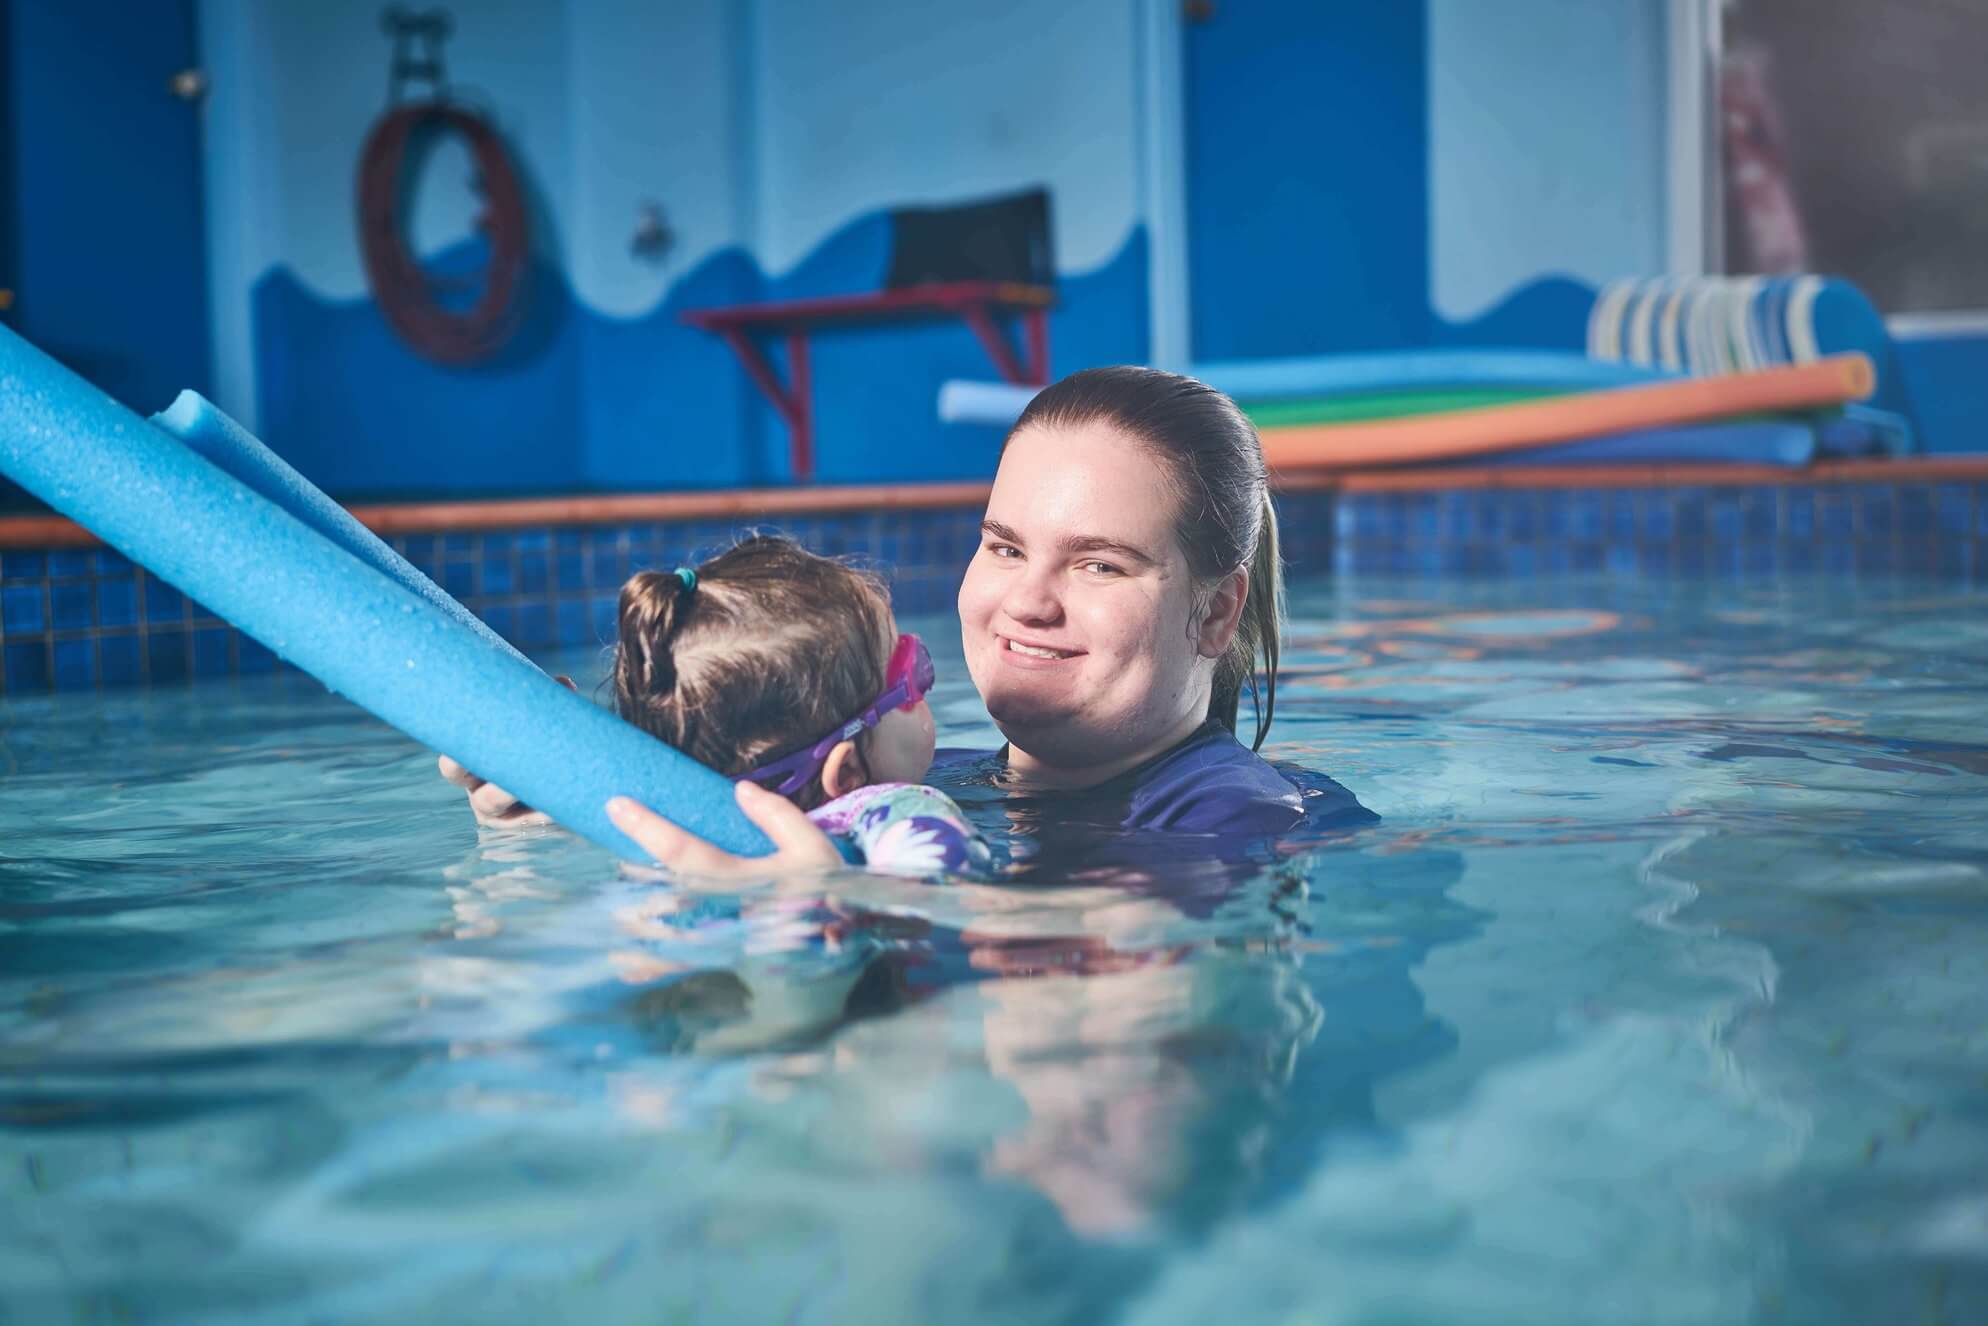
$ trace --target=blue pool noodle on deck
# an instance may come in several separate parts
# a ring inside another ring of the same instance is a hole
[[[397,579],[378,570],[39,352],[12,332],[0,328],[0,472],[340,693],[432,749],[447,751],[568,827],[633,861],[647,859],[605,816],[605,800],[622,792],[661,811],[686,828],[736,853],[763,855],[772,846],[736,807],[731,783],[572,692]]]
[[[465,624],[496,648],[523,657],[489,627],[234,420],[196,392],[184,390],[166,410],[152,416],[151,421],[218,467],[332,542]]]
[[[1454,387],[1536,387],[1546,389],[1589,390],[1640,384],[1680,376],[1629,364],[1597,360],[1578,353],[1530,350],[1467,350],[1427,349],[1371,354],[1344,354],[1251,361],[1208,362],[1192,366],[1189,374],[1240,401]]]

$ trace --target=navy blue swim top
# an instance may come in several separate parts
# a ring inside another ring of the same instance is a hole
[[[1031,821],[1066,828],[1127,831],[1150,830],[1259,840],[1293,832],[1348,829],[1379,819],[1342,786],[1326,775],[1290,766],[1274,765],[1246,747],[1218,721],[1210,719],[1177,745],[1102,784],[1087,789],[1023,792],[1006,791],[1006,747],[994,752],[951,749],[938,752],[932,777],[970,809],[999,807],[1016,827]]]

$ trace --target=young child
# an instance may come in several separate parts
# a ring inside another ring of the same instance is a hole
[[[695,568],[636,574],[621,589],[613,692],[621,717],[718,772],[771,787],[808,812],[852,863],[896,874],[987,873],[990,853],[950,797],[918,783],[931,765],[936,727],[925,698],[934,680],[930,655],[917,636],[898,634],[886,591],[874,576],[809,552],[785,537],[755,535]]]

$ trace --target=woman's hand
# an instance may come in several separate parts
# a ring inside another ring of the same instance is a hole
[[[824,871],[845,864],[833,841],[789,800],[747,781],[735,783],[735,795],[741,810],[774,843],[775,851],[769,856],[751,858],[734,855],[694,835],[629,798],[616,796],[605,808],[612,822],[660,865],[677,873],[706,876],[762,876]]]

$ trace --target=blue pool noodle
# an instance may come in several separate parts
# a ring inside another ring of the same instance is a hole
[[[232,418],[195,391],[183,390],[168,409],[152,416],[151,422],[180,440],[207,460],[332,542],[465,624],[494,647],[523,657],[515,648],[277,455]]]
[[[1818,429],[1807,421],[1790,419],[1708,423],[1639,430],[1473,458],[1459,463],[1518,468],[1543,465],[1702,462],[1794,466],[1808,465],[1818,453]]]
[[[450,753],[575,831],[633,861],[648,857],[607,820],[605,801],[626,793],[721,847],[740,854],[763,855],[772,846],[736,807],[730,782],[561,686],[514,652],[497,647],[458,616],[376,568],[123,407],[4,328],[0,328],[0,472],[340,693],[425,745]]]

